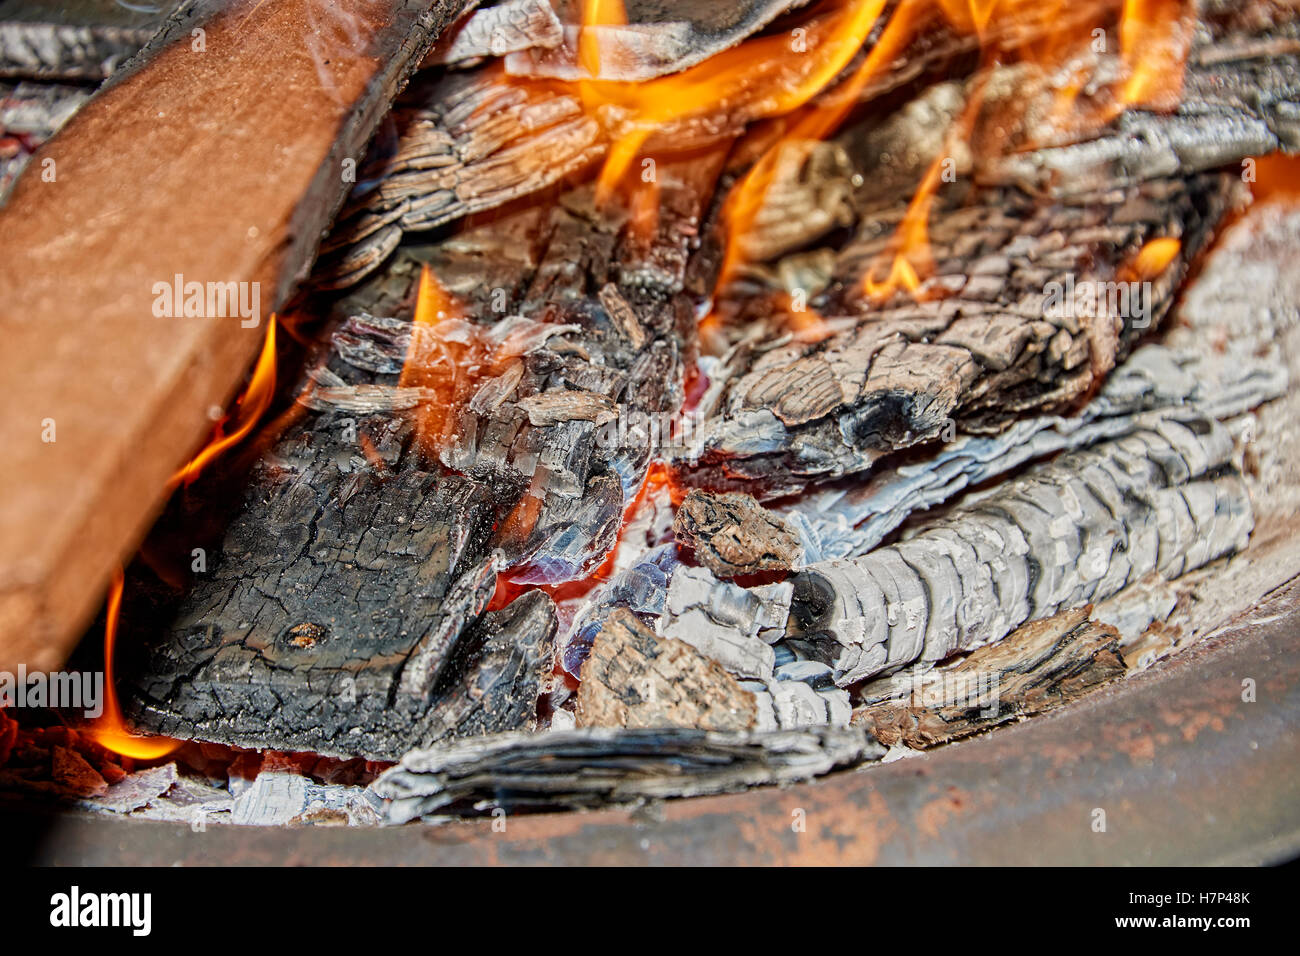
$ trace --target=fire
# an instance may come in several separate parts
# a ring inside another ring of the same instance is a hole
[[[105,662],[105,705],[103,714],[90,729],[90,736],[100,745],[121,755],[140,760],[153,760],[164,756],[178,748],[182,742],[170,738],[160,737],[140,737],[129,732],[121,710],[115,686],[114,665],[114,652],[124,586],[124,573],[118,568],[111,582],[107,603],[104,646]]]
[[[274,396],[276,380],[276,317],[273,313],[268,323],[265,340],[248,385],[237,401],[238,414],[235,428],[228,434],[222,434],[223,422],[217,426],[213,439],[187,464],[172,476],[169,488],[183,483],[187,486],[197,479],[203,468],[227,450],[242,441],[254,428],[269,407]]]
[[[1175,260],[1182,246],[1179,238],[1163,237],[1147,241],[1139,251],[1130,268],[1139,280],[1147,280],[1159,275]]]
[[[901,55],[923,26],[937,11],[956,31],[978,36],[987,66],[1007,56],[995,44],[998,31],[1031,17],[1048,24],[1081,6],[1057,0],[902,0],[893,10],[872,47],[850,75],[793,120],[731,192],[724,209],[728,241],[715,294],[715,302],[743,260],[742,239],[752,229],[774,177],[780,148],[791,141],[824,139],[834,132],[859,102],[864,89]],[[1180,0],[1082,0],[1085,14],[1100,26],[1119,8],[1118,34],[1125,79],[1105,114],[1075,117],[1076,122],[1103,123],[1128,107],[1167,108],[1177,104],[1189,42],[1188,5]],[[931,263],[927,225],[945,157],[939,156],[927,170],[897,232],[889,265],[874,262],[862,279],[862,290],[870,299],[883,300],[902,290],[918,295]],[[853,4],[833,23],[831,53],[781,102],[787,111],[799,108],[836,79],[880,17],[884,4],[869,1]],[[1080,41],[1075,18],[1070,31],[1047,29],[1041,38],[1017,51],[1021,60],[1047,68],[1069,62]],[[1064,126],[1088,77],[1078,68],[1057,92],[1052,114],[1058,126]],[[955,133],[971,141],[983,100],[978,80],[966,110],[955,125]],[[995,123],[988,139],[996,140],[1003,124]],[[1085,31],[1083,39],[1096,39]]]
[[[481,357],[477,344],[465,328],[462,311],[426,264],[419,279],[411,339],[399,381],[400,387],[421,387],[434,390],[435,400],[421,402],[415,414],[416,441],[425,457],[433,460],[449,438],[450,427],[456,419],[454,413],[470,384],[469,371]]]

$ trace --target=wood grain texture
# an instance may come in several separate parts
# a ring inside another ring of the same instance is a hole
[[[33,157],[33,174],[54,161],[55,181],[34,174],[20,179],[0,217],[0,331],[7,344],[0,368],[10,398],[0,428],[8,464],[0,480],[0,666],[56,667],[101,598],[109,574],[133,549],[161,503],[168,479],[209,429],[208,409],[229,401],[265,334],[265,315],[284,302],[309,267],[321,235],[343,197],[342,159],[358,156],[398,88],[459,4],[452,1],[366,0],[341,11],[321,0],[243,1],[177,19]],[[156,319],[153,286],[178,274],[190,281],[259,283],[262,320],[255,329],[228,318]],[[190,32],[197,22],[206,30],[203,52],[195,51]],[[54,420],[56,442],[42,441],[45,420]]]

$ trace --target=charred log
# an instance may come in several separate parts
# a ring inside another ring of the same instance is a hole
[[[399,824],[427,815],[476,815],[498,807],[508,812],[550,809],[578,809],[733,791],[755,786],[794,783],[883,756],[885,749],[859,729],[758,734],[719,733],[682,729],[592,729],[531,735],[502,735],[410,753],[371,785],[372,792],[385,801],[386,821]]]
[[[858,237],[837,254],[834,284],[814,305],[832,327],[849,326],[814,344],[791,342],[763,349],[743,343],[730,358],[726,381],[683,466],[688,481],[708,487],[744,489],[762,498],[797,492],[810,482],[866,470],[887,454],[942,436],[947,428],[996,432],[1024,413],[1065,411],[1095,388],[1144,331],[1155,326],[1167,310],[1191,259],[1203,248],[1231,201],[1235,180],[1215,173],[1185,179],[1153,180],[1136,187],[1076,195],[1056,204],[1041,204],[1017,190],[977,190],[960,183],[948,191],[929,231],[936,272],[916,302],[902,291],[880,305],[860,293],[862,278],[890,256],[891,237],[904,214],[904,203],[861,224]],[[1148,240],[1179,237],[1177,257],[1159,274],[1139,282],[1127,271]],[[1144,297],[1120,309],[1096,298],[1096,291],[1122,288]],[[1079,301],[1075,290],[1094,292],[1090,303]]]

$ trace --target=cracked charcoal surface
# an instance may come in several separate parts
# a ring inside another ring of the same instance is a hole
[[[791,635],[834,667],[836,684],[846,686],[918,661],[938,661],[958,651],[997,641],[1025,622],[1102,599],[1154,570],[1169,579],[1244,547],[1253,525],[1246,486],[1231,463],[1232,437],[1220,424],[1190,411],[1171,414],[1148,430],[1065,455],[970,500],[944,518],[923,526],[916,534],[855,559],[823,562],[795,575]]]

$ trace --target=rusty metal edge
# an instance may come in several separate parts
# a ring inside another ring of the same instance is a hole
[[[1271,863],[1300,853],[1300,577],[1262,599],[1254,609],[1185,652],[1054,713],[917,757],[843,773],[796,787],[677,801],[636,812],[612,811],[511,817],[502,833],[485,821],[382,829],[213,827],[196,834],[188,826],[34,810],[0,809],[0,832],[28,845],[32,862],[44,865],[727,864],[893,864],[1202,865]],[[1243,680],[1254,681],[1256,701],[1243,701]],[[1098,809],[1105,812],[1105,832],[1094,829]]]

